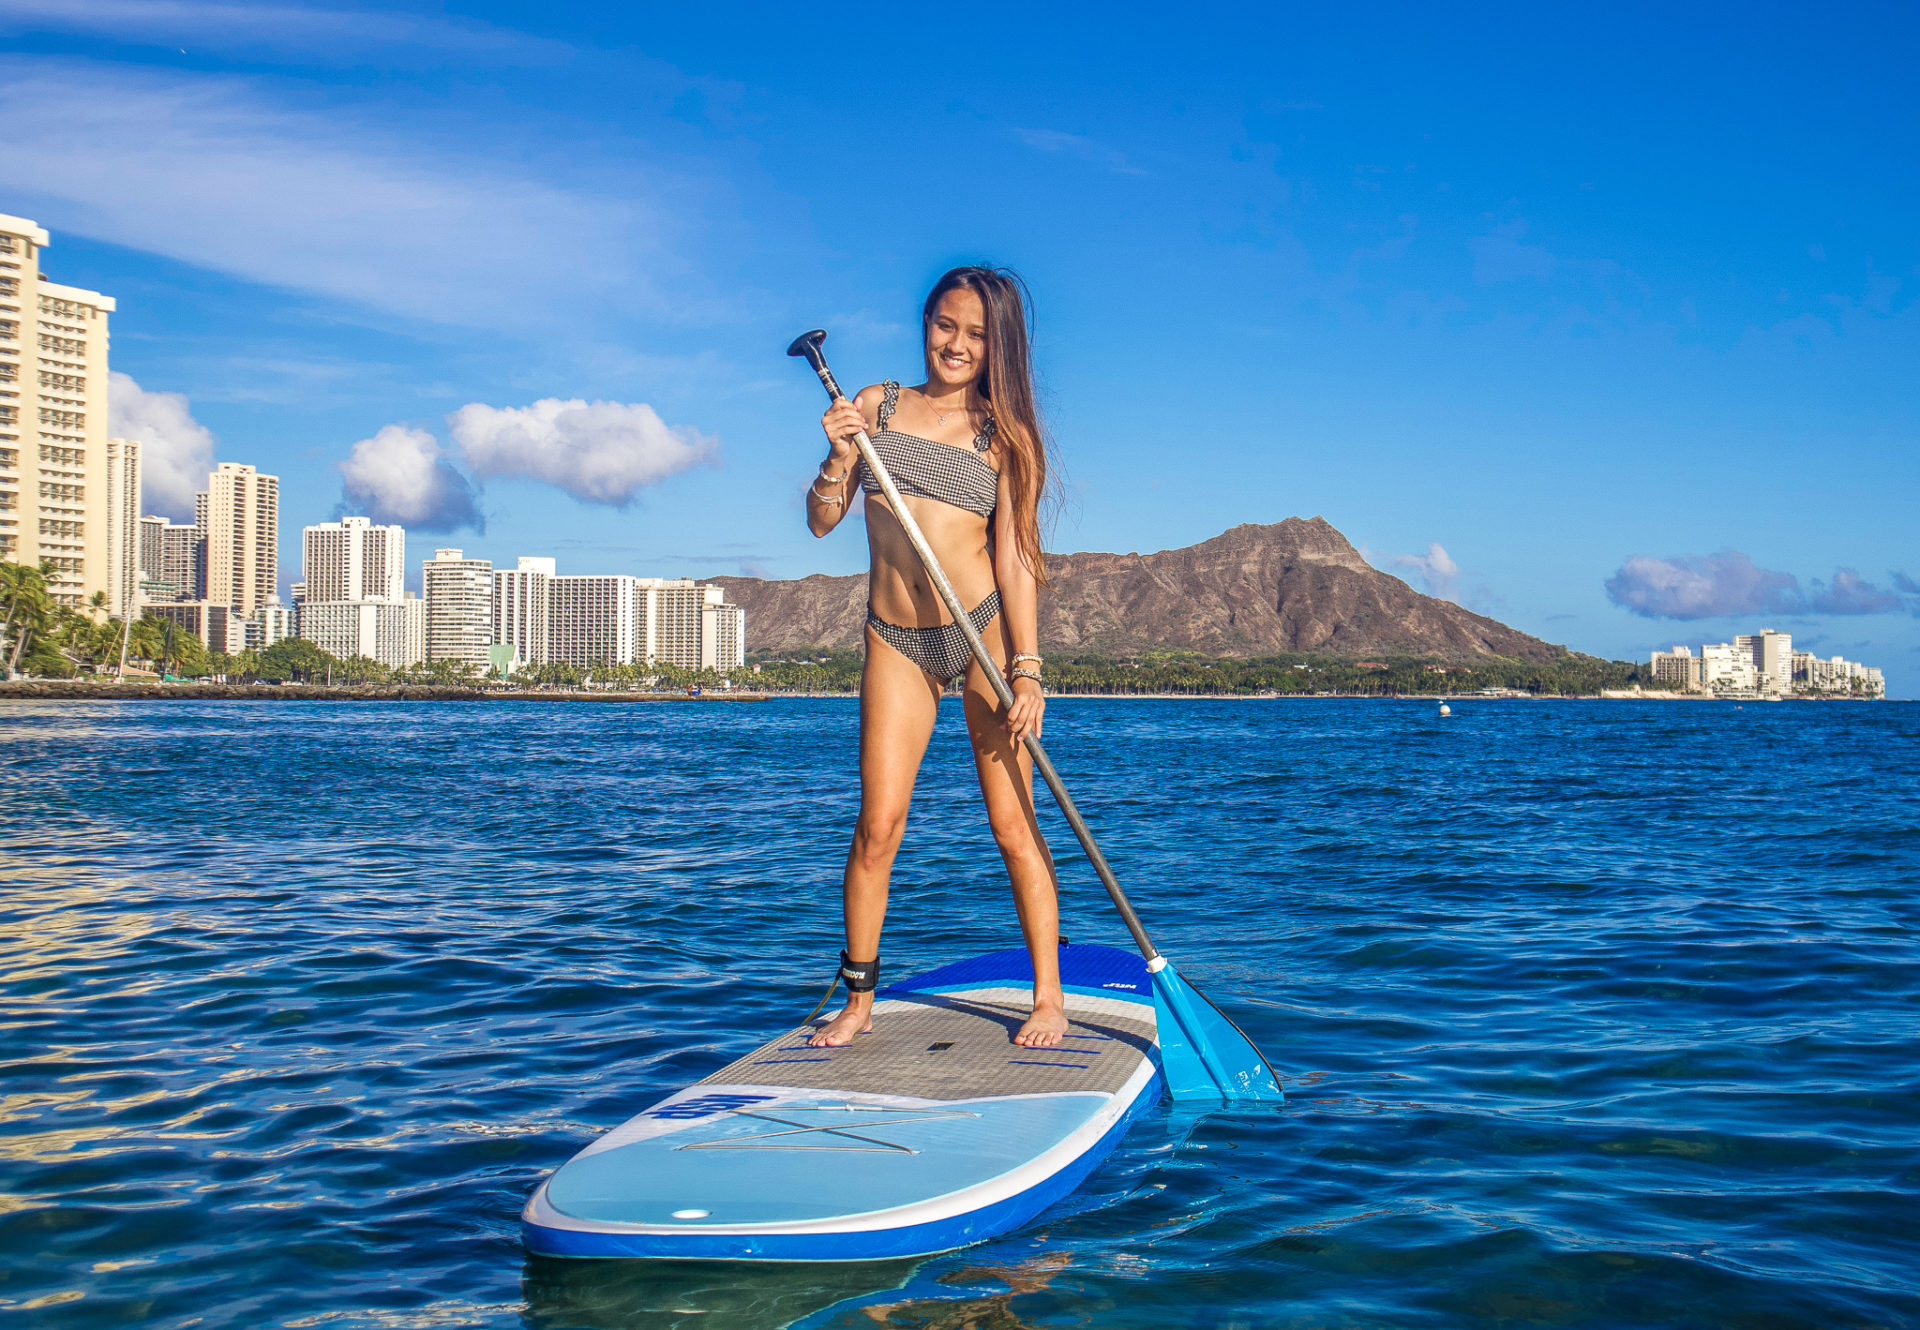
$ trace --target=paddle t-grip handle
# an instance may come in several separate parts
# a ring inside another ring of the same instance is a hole
[[[786,351],[789,356],[805,358],[813,369],[831,399],[840,400],[844,395],[826,362],[821,348],[828,334],[824,329],[816,329],[803,334],[792,341]]]
[[[864,428],[854,437],[857,450],[877,483],[941,597],[1004,709],[1011,709],[1015,699],[1010,684],[1000,672],[918,524],[901,497],[884,462],[877,455]],[[1027,734],[1024,744],[1152,972],[1165,965],[1036,734]],[[828,333],[817,328],[792,340],[786,354],[807,359],[831,399],[845,398],[820,349]]]

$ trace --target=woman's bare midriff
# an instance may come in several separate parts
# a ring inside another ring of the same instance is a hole
[[[870,549],[869,609],[878,618],[901,627],[932,627],[952,620],[899,522],[881,496],[869,494],[865,503]],[[988,520],[946,503],[904,494],[903,498],[964,605],[970,609],[988,597],[997,587],[987,536]]]

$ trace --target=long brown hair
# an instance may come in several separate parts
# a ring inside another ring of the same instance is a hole
[[[1039,511],[1042,499],[1049,494],[1048,444],[1038,413],[1032,376],[1024,281],[1010,269],[982,266],[964,266],[949,271],[934,285],[923,306],[923,348],[938,302],[949,291],[965,288],[978,296],[983,305],[987,338],[987,373],[981,390],[993,413],[996,439],[1002,450],[1002,464],[1010,479],[1015,508],[1012,538],[1042,587],[1048,585],[1044,567]],[[997,539],[1005,539],[1009,533],[996,531]]]

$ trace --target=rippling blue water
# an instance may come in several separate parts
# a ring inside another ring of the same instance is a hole
[[[854,706],[833,700],[700,705],[9,704],[0,715],[0,1309],[48,1326],[1249,1326],[1920,1326],[1920,907],[1920,706],[1460,702],[1444,721],[1429,703],[1061,701],[1050,711],[1049,744],[1162,947],[1266,1048],[1292,1096],[1282,1111],[1151,1115],[1074,1200],[1006,1239],[922,1262],[783,1270],[530,1262],[517,1244],[517,1209],[541,1175],[640,1105],[731,1060],[812,1006],[837,953],[837,872],[854,799]],[[922,777],[885,950],[890,966],[917,968],[1018,941],[950,705]],[[1125,936],[1057,821],[1071,935],[1124,944]]]

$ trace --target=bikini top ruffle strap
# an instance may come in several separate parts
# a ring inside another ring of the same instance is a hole
[[[877,418],[879,431],[887,430],[897,407],[900,384],[896,381],[883,381],[883,399],[880,405]],[[976,453],[989,452],[996,429],[995,419],[990,412],[983,427],[972,442]]]

